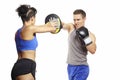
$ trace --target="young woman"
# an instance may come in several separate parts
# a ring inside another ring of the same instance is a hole
[[[23,26],[17,30],[16,35],[15,33],[15,38],[16,46],[18,54],[18,58],[12,69],[11,74],[11,76],[12,80],[35,80],[35,74],[36,66],[35,57],[36,53],[36,49],[38,45],[38,43],[36,37],[36,33],[54,32],[56,31],[55,25],[56,27],[57,25],[57,23],[53,21],[52,20],[52,19],[47,23],[43,25],[36,26],[35,23],[35,16],[37,12],[37,11],[34,7],[30,7],[30,5],[21,5],[15,10],[17,11],[19,16],[20,16],[23,23]]]

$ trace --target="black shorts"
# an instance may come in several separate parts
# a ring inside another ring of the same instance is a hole
[[[11,76],[12,80],[15,80],[17,76],[26,74],[31,73],[35,79],[36,64],[35,61],[34,61],[30,59],[22,58],[24,59],[21,59],[17,60],[17,61],[14,65],[11,72]]]

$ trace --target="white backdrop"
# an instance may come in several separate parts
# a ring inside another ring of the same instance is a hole
[[[119,60],[120,62],[119,53],[120,55],[119,50],[120,40],[119,36],[120,32],[118,28],[120,27],[119,18],[120,20],[120,12],[119,8],[120,6],[118,0],[58,0],[8,0],[4,0],[0,2],[0,32],[0,78],[3,80],[11,80],[11,76],[10,76],[13,65],[17,58],[16,48],[15,46],[14,39],[14,35],[17,29],[22,26],[22,23],[15,10],[20,4],[29,4],[34,7],[38,10],[36,24],[44,24],[44,20],[47,14],[54,13],[58,14],[63,22],[73,22],[72,17],[72,12],[76,9],[83,9],[86,11],[87,15],[86,27],[92,32],[96,35],[97,50],[95,55],[89,54],[88,57],[88,62],[90,66],[90,74],[88,78],[88,80],[120,80],[119,74],[120,70],[120,65]],[[67,55],[67,45],[68,47],[67,40],[68,34],[65,30],[61,30],[61,32],[57,34],[45,33],[41,34],[37,34],[39,45],[37,49],[36,60],[37,64],[37,68],[36,79],[39,80],[68,80],[66,67],[67,67],[66,61]]]

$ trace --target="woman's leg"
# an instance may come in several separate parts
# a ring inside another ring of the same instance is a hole
[[[32,74],[31,73],[27,73],[29,74],[20,75],[16,77],[16,80],[35,80]]]

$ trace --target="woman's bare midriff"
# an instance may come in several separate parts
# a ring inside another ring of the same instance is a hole
[[[36,54],[35,56],[36,52],[32,50],[28,50],[26,51],[22,51],[18,53],[18,59],[27,58],[27,59],[31,59],[35,61],[35,58]]]

